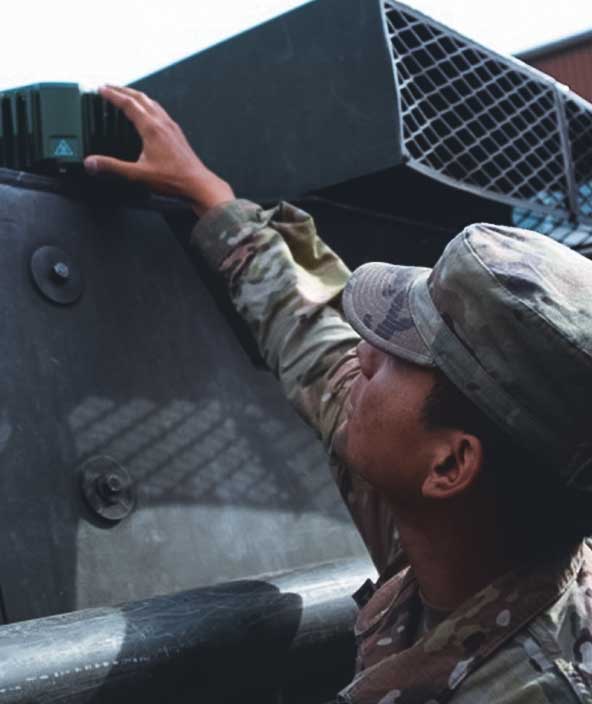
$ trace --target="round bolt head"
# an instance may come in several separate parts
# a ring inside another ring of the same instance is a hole
[[[133,510],[136,504],[135,488],[131,476],[127,470],[111,457],[99,455],[85,461],[80,470],[80,484],[83,496],[88,506],[94,514],[110,522],[118,522],[130,514]]]
[[[48,245],[38,248],[33,254],[30,261],[30,270],[33,281],[41,294],[49,300],[60,305],[67,305],[75,303],[81,297],[84,287],[80,270],[74,258],[62,249],[53,246]]]
[[[65,282],[69,279],[70,275],[70,271],[68,265],[63,262],[58,262],[53,265],[52,270],[52,275],[54,279],[58,282]]]
[[[122,491],[124,486],[121,478],[116,475],[112,474],[107,476],[105,481],[105,485],[109,493],[116,494]]]

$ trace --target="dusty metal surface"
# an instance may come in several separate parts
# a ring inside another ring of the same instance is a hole
[[[0,585],[8,622],[152,596],[230,579],[346,557],[367,555],[335,488],[321,446],[285,401],[275,380],[262,367],[217,283],[200,260],[184,250],[194,218],[190,216],[173,231],[159,211],[22,187],[25,176],[14,173],[15,183],[0,185],[0,435],[1,494],[0,541],[3,563]],[[61,306],[41,294],[30,273],[31,256],[42,246],[56,247],[68,254],[84,276],[84,291],[76,302]],[[80,476],[90,461],[121,465],[133,480],[133,501],[102,502],[98,515],[83,493]]]

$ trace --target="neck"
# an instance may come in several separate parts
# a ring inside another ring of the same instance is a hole
[[[508,527],[502,528],[503,518],[487,507],[452,505],[437,511],[431,510],[426,516],[414,510],[407,517],[404,511],[399,513],[399,529],[401,544],[412,566],[422,595],[433,607],[444,610],[454,610],[468,598],[523,561],[527,548],[516,540],[516,534]]]

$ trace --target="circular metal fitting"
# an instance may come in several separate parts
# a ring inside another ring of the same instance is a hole
[[[134,509],[136,501],[132,478],[127,470],[113,459],[107,456],[98,456],[85,461],[80,470],[80,485],[83,496],[87,504],[94,514],[108,521],[117,522],[129,515]]]
[[[83,286],[81,274],[72,257],[59,248],[51,246],[43,246],[35,251],[31,259],[30,268],[32,277],[39,291],[52,302],[64,305],[73,303],[79,299],[83,291]]]
[[[69,280],[70,276],[70,271],[68,265],[65,263],[60,261],[55,264],[52,268],[52,272],[53,278],[56,282],[62,284]]]

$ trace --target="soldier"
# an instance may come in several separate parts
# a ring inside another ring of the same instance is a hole
[[[143,152],[135,164],[95,155],[86,159],[88,172],[111,171],[148,185],[155,191],[189,198],[199,219],[192,240],[211,265],[225,277],[233,303],[250,326],[265,359],[298,411],[317,431],[328,450],[335,479],[380,573],[379,581],[358,593],[362,605],[356,625],[358,652],[356,679],[338,695],[338,701],[359,704],[497,703],[592,702],[592,553],[583,538],[591,532],[586,493],[592,488],[592,434],[588,425],[589,400],[592,396],[592,262],[550,239],[529,231],[484,224],[470,226],[451,241],[433,269],[369,263],[351,274],[337,256],[317,237],[311,216],[285,203],[267,212],[254,203],[236,199],[230,186],[204,166],[166,112],[146,95],[128,88],[105,87],[101,94],[124,111],[143,137]]]

